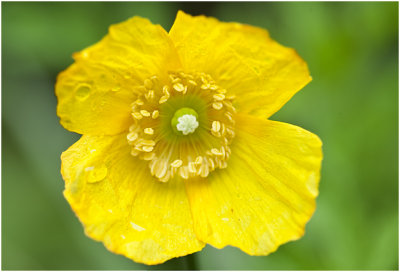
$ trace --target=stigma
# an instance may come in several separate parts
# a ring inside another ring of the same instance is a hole
[[[196,128],[198,128],[199,124],[198,120],[197,122],[198,114],[194,110],[190,108],[185,107],[176,111],[172,119],[171,120],[171,125],[176,134],[181,135],[187,135],[195,132]]]
[[[187,135],[194,132],[199,125],[198,121],[197,123],[196,117],[192,115],[187,114],[178,118],[177,130],[182,132],[185,135]]]

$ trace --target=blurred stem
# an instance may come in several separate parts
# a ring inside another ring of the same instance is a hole
[[[195,254],[191,254],[186,257],[187,263],[187,269],[190,270],[198,270],[196,262],[196,259]]]

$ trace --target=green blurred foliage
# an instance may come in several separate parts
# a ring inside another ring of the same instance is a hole
[[[398,2],[275,3],[158,3],[124,2],[106,3],[48,3],[2,2],[2,269],[59,270],[106,270],[139,269],[143,270],[230,269],[289,270],[293,269],[320,270],[398,270]],[[56,99],[53,88],[58,73],[72,63],[71,54],[97,42],[105,35],[110,24],[117,23],[135,15],[146,17],[168,30],[173,22],[178,8],[190,13],[213,16],[225,21],[235,21],[267,28],[273,38],[284,45],[295,48],[309,65],[314,80],[271,118],[298,125],[319,135],[323,142],[324,156],[320,189],[316,212],[306,228],[306,234],[301,240],[281,246],[277,252],[265,257],[252,257],[231,246],[219,251],[209,246],[202,251],[191,256],[171,260],[161,265],[148,267],[107,251],[102,244],[85,237],[82,227],[62,195],[63,183],[60,173],[60,154],[78,139],[79,135],[67,131],[62,128],[56,115]]]

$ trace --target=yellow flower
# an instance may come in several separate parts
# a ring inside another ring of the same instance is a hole
[[[170,33],[138,16],[110,27],[109,32],[100,42],[73,55],[75,62],[58,76],[56,87],[58,106],[57,111],[64,128],[83,135],[80,140],[63,153],[61,170],[65,183],[64,195],[84,226],[88,236],[103,243],[111,251],[145,264],[156,264],[201,250],[207,244],[219,248],[232,245],[251,255],[266,255],[276,250],[279,245],[300,238],[304,233],[305,225],[313,213],[318,189],[321,155],[321,142],[316,135],[295,126],[266,119],[278,110],[299,90],[311,80],[306,63],[293,50],[282,46],[271,39],[264,29],[236,23],[225,23],[203,16],[193,17],[179,11]]]

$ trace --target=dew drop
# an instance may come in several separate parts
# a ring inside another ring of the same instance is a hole
[[[88,98],[89,95],[91,91],[91,86],[87,84],[81,84],[76,88],[75,92],[75,96],[78,100],[82,101]]]
[[[88,177],[87,181],[89,182],[87,183],[95,183],[104,180],[104,179],[107,175],[108,170],[107,169],[104,165],[101,165],[103,166],[95,167],[89,171]]]

